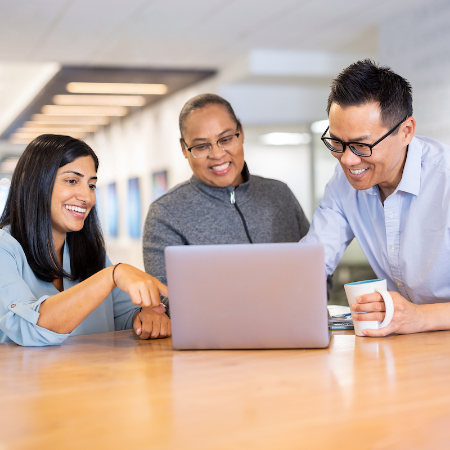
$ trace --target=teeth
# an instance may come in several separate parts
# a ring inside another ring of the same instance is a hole
[[[85,213],[86,212],[86,208],[82,208],[74,206],[68,205],[64,205],[66,209],[81,213]]]
[[[364,169],[353,170],[349,169],[352,174],[357,174],[355,175],[363,173],[366,169],[367,170],[367,169],[368,168]]]
[[[232,163],[228,162],[226,163],[225,163],[219,166],[214,166],[210,168],[214,171],[219,171],[224,170]]]

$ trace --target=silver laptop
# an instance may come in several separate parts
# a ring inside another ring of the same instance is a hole
[[[321,244],[284,243],[280,244],[252,244],[230,245],[174,246],[165,248],[165,255],[172,326],[173,344],[176,349],[244,349],[323,348],[328,346],[330,337],[328,326],[324,249]]]

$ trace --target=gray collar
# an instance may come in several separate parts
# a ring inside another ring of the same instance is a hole
[[[245,203],[250,197],[252,189],[251,177],[246,163],[244,163],[244,167],[242,171],[244,182],[235,188],[232,184],[226,187],[214,187],[206,184],[201,181],[194,175],[191,176],[190,182],[193,187],[201,192],[222,202],[226,202],[231,205],[230,198],[231,192],[236,191],[239,203]]]

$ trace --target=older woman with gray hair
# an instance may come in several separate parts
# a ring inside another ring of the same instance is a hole
[[[244,131],[229,102],[216,94],[201,94],[189,100],[182,108],[179,119],[181,150],[194,173],[191,178],[175,187],[151,204],[145,224],[143,243],[144,269],[163,283],[167,283],[164,256],[164,247],[178,245],[199,245],[297,242],[308,232],[309,223],[297,199],[286,184],[279,181],[251,175],[244,159]],[[147,320],[153,327],[143,331],[145,337],[149,334],[156,338],[161,331],[166,335],[170,325],[168,314],[159,314],[148,308],[148,314],[154,317],[154,321]]]

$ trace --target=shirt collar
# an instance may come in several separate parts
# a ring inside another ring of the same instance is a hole
[[[422,158],[422,146],[419,140],[414,136],[408,147],[407,157],[401,180],[396,190],[398,190],[412,194],[416,196],[419,194],[420,190]]]
[[[232,185],[225,187],[216,187],[208,185],[199,180],[195,175],[192,175],[190,182],[195,188],[206,194],[219,200],[228,202],[231,206],[230,199],[230,195],[234,190],[238,190],[240,199],[243,201],[250,195],[250,180],[251,180],[249,171],[248,167],[246,163],[244,163],[244,167],[242,171],[244,182],[236,187]]]
[[[420,188],[421,171],[422,149],[420,141],[414,136],[408,147],[407,155],[401,181],[394,192],[401,191],[412,194],[416,196],[419,194]],[[365,192],[372,195],[378,195],[379,193],[378,184],[364,191]]]

